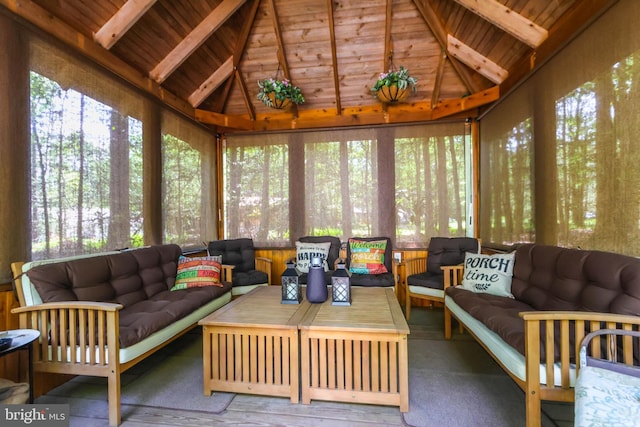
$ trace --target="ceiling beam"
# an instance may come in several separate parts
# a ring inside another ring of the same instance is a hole
[[[477,114],[477,108],[495,101],[499,98],[499,88],[497,86],[464,98],[445,100],[439,103],[432,109],[429,102],[389,105],[385,111],[379,103],[373,106],[345,108],[343,114],[338,116],[328,110],[301,110],[298,118],[293,118],[288,114],[284,113],[266,114],[258,115],[254,121],[245,116],[238,116],[224,115],[204,110],[196,110],[195,115],[197,120],[205,124],[233,130],[246,131],[262,131],[293,130],[372,125],[394,124],[429,121],[446,117],[451,118],[461,118]]]
[[[255,109],[250,99],[248,89],[246,83],[243,78],[240,72],[236,68],[235,74],[235,78],[240,86],[240,88],[246,108],[247,108],[250,120],[255,121],[256,117]]]
[[[194,118],[194,108],[185,101],[163,88],[154,81],[142,75],[140,71],[96,43],[90,38],[79,32],[32,1],[28,0],[22,0],[18,2],[14,0],[0,0],[0,4],[20,18],[40,29],[104,68],[123,79],[142,91],[161,101],[168,106],[189,117]]]
[[[153,6],[157,0],[128,0],[94,35],[94,40],[99,44],[106,49],[113,47],[132,26]]]
[[[246,0],[225,0],[219,5],[201,22],[149,73],[151,78],[161,84],[172,73],[197,49],[227,20],[242,6]]]
[[[449,34],[448,37],[448,47],[447,49],[449,53],[474,70],[493,82],[499,84],[507,78],[509,72],[500,66]]]
[[[289,70],[288,62],[286,54],[284,42],[282,36],[279,19],[275,3],[275,0],[269,0],[269,2],[276,39],[278,47],[277,55],[279,64],[283,71],[284,76],[291,84],[292,81]],[[298,117],[298,111],[297,104],[291,103],[290,110],[294,117]]]
[[[231,56],[204,81],[188,98],[189,103],[194,107],[196,107],[202,103],[207,97],[227,80],[233,73],[235,68],[233,64],[234,64],[233,56]]]
[[[448,44],[447,37],[448,33],[430,2],[425,2],[422,0],[413,0],[413,2],[425,22],[440,45],[442,49],[447,50],[448,48]],[[475,82],[470,71],[461,62],[450,56],[448,56],[454,70],[460,78],[470,93],[474,93],[479,91],[482,89],[479,84]]]
[[[488,104],[498,100],[500,97],[500,86],[495,86],[489,89],[461,98],[444,100],[437,103],[432,109],[432,120],[436,120],[456,115]]]
[[[225,86],[212,103],[212,111],[218,112],[222,112],[230,95],[232,86],[236,76],[241,76],[238,69],[239,64],[245,54],[246,46],[257,12],[261,0],[252,0],[253,4],[239,36],[234,50],[233,59],[234,73],[226,82]],[[247,108],[250,115],[256,115],[253,111],[253,106]],[[241,83],[246,87],[244,81]]]
[[[432,91],[431,102],[432,107],[437,104],[440,96],[440,92],[442,83],[447,56],[446,50],[442,48],[435,77],[434,86]]]
[[[336,105],[336,111],[338,115],[342,114],[341,98],[340,93],[340,84],[337,60],[337,52],[335,32],[334,14],[333,5],[333,0],[327,0],[328,16],[330,37],[332,60],[332,71],[334,79],[334,85]]]
[[[570,8],[550,27],[548,38],[541,44],[537,50],[530,55],[524,58],[510,69],[508,78],[501,85],[501,92],[505,94],[520,82],[528,74],[548,60],[560,49],[574,37],[579,34],[581,29],[585,27],[595,20],[619,0],[582,0],[574,2]]]
[[[462,6],[496,26],[529,46],[536,49],[548,36],[547,30],[495,0],[453,0]]]

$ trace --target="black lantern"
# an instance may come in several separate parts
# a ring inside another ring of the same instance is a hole
[[[281,302],[284,304],[299,304],[302,300],[302,296],[300,288],[299,278],[300,274],[295,267],[295,263],[292,259],[286,263],[287,267],[281,276],[282,286],[282,298]]]
[[[338,263],[334,272],[331,278],[332,288],[332,305],[338,305],[349,306],[351,305],[350,282],[350,276],[348,272],[345,268],[345,263]]]

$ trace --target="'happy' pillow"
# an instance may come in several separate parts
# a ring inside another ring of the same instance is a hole
[[[329,251],[331,244],[330,242],[314,243],[309,243],[296,241],[296,268],[303,273],[308,273],[312,258],[318,257],[322,259],[324,271],[328,271],[328,266],[327,262]]]
[[[223,287],[220,279],[221,265],[217,256],[194,257],[188,257],[180,256],[178,262],[177,272],[175,284],[170,290],[173,291],[195,287],[214,286]]]
[[[380,274],[388,272],[384,264],[384,259],[387,241],[386,240],[372,241],[366,241],[353,239],[349,239],[348,243],[349,245],[350,255],[349,272],[357,274]]]
[[[489,255],[479,254],[474,254],[467,252],[465,256],[464,267],[464,276],[462,281],[461,288],[478,293],[485,293],[513,298],[511,291],[511,284],[512,280],[515,255],[514,253]]]

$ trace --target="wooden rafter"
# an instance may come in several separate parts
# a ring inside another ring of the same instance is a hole
[[[284,77],[291,82],[291,78],[286,54],[284,42],[282,36],[278,15],[275,3],[275,0],[269,0],[270,7],[274,29],[275,34],[278,47],[278,53],[277,51],[279,65],[282,68]],[[291,111],[295,117],[299,116],[298,115],[298,109],[296,104],[292,103],[291,106]]]
[[[128,0],[94,35],[94,40],[99,44],[106,49],[113,47],[130,28],[153,6],[157,0]]]
[[[434,106],[437,104],[440,96],[440,91],[444,74],[444,71],[447,58],[447,52],[442,48],[441,52],[436,73],[433,90],[432,89],[431,105]]]
[[[619,0],[583,0],[574,2],[572,6],[549,28],[549,37],[540,45],[538,49],[529,56],[524,58],[518,63],[510,69],[509,77],[501,84],[501,91],[505,93],[512,88],[538,65],[543,63],[547,60],[581,28],[604,12]]]
[[[32,1],[24,0],[18,2],[11,0],[0,0],[0,4],[15,14],[73,49],[108,70],[119,76],[130,83],[135,87],[161,101],[189,117],[194,117],[194,109],[186,101],[163,88],[154,81],[142,75],[140,71],[102,47],[83,34],[79,32]]]
[[[235,79],[238,83],[247,109],[249,113],[249,118],[254,122],[256,118],[256,115],[254,107],[250,100],[249,93],[248,89],[245,82],[240,73],[236,68],[235,75]]]
[[[393,50],[391,35],[392,11],[392,0],[387,0],[386,4],[385,21],[385,42],[384,49],[383,71],[385,72],[389,70],[392,62]]]
[[[193,106],[196,107],[202,103],[205,99],[227,79],[233,74],[235,68],[233,64],[234,64],[233,56],[231,56],[204,81],[188,98],[189,103]]]
[[[493,82],[499,84],[505,80],[508,75],[508,71],[504,69],[494,62],[479,53],[456,38],[449,34],[448,37],[448,52],[474,70]]]
[[[496,26],[533,48],[537,48],[548,36],[547,30],[495,0],[454,0],[459,4]]]
[[[164,81],[173,72],[225,22],[242,6],[246,0],[225,0],[219,5],[178,44],[150,73],[151,78],[160,83]]]
[[[429,2],[424,2],[421,0],[413,0],[414,4],[443,50],[447,50],[448,46],[447,37],[448,33],[439,18],[437,14]],[[465,85],[468,91],[472,93],[479,92],[481,89],[477,83],[473,79],[470,71],[461,63],[454,58],[450,57],[449,58],[453,68]]]
[[[239,64],[245,54],[246,46],[260,3],[260,0],[251,0],[253,3],[251,10],[243,26],[235,47],[233,57],[233,64],[235,72],[227,80],[225,86],[214,102],[213,111],[222,112],[230,95],[232,86],[236,76],[242,76],[238,69]],[[252,104],[248,111],[251,116],[256,116]],[[246,88],[244,81],[241,83]]]
[[[336,106],[336,112],[339,116],[342,112],[340,92],[340,85],[338,68],[337,61],[337,54],[334,19],[333,0],[327,0],[328,17],[331,47],[332,59],[332,70],[334,79],[334,83]]]

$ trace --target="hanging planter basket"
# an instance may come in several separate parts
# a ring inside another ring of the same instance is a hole
[[[396,71],[391,64],[389,71],[385,73],[381,73],[378,79],[371,89],[378,100],[384,103],[395,103],[404,101],[409,95],[411,91],[416,92],[417,79],[409,75],[409,70],[402,66]]]
[[[382,86],[377,92],[377,97],[381,102],[388,103],[392,103],[404,101],[408,97],[410,92],[408,88],[401,89],[396,85],[394,84],[389,86]]]
[[[268,98],[270,99],[272,103],[271,108],[278,109],[285,109],[289,106],[291,102],[289,98],[279,99],[277,99],[276,94],[272,92],[272,93],[267,94]]]

